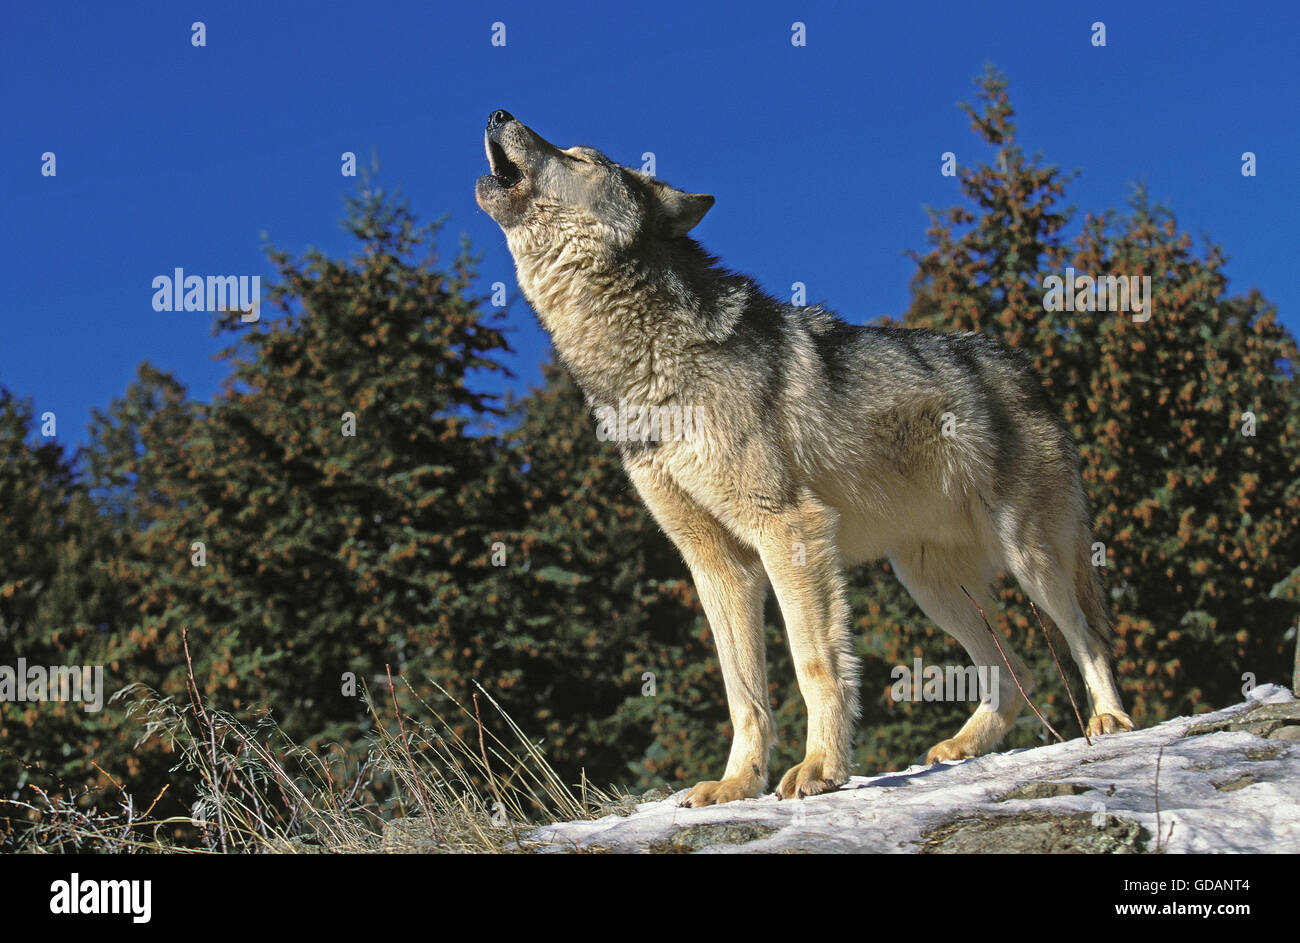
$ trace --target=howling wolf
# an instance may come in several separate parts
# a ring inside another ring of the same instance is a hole
[[[926,762],[981,756],[1000,742],[1020,708],[1021,696],[966,589],[988,613],[996,609],[989,585],[997,571],[1008,571],[1062,632],[1086,682],[1091,706],[1090,735],[1133,729],[1119,698],[1110,663],[1110,630],[1099,579],[1090,562],[1091,528],[1075,447],[1024,358],[983,335],[853,326],[820,308],[792,307],[765,294],[751,279],[722,268],[688,233],[715,203],[710,195],[683,192],[586,147],[558,148],[503,110],[489,116],[484,142],[491,172],[478,178],[475,199],[504,230],[521,288],[598,418],[674,410],[695,416],[693,436],[662,436],[639,422],[617,424],[623,464],[643,501],[686,559],[711,628],[724,680],[735,737],[724,775],[691,787],[682,804],[700,806],[757,796],[767,787],[768,755],[777,733],[769,701],[763,638],[763,605],[769,580],[781,610],[808,719],[806,757],[779,780],[779,797],[804,797],[836,788],[848,780],[859,684],[844,593],[844,565],[885,558],[927,616],[961,643],[976,666],[995,669],[999,696],[984,700],[956,735],[929,748]],[[1018,657],[1007,651],[1008,664],[1029,691],[1033,684]]]

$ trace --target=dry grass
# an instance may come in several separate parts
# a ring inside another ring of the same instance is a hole
[[[457,725],[405,686],[406,693],[422,707],[426,717],[419,721],[402,712],[390,676],[383,709],[396,717],[396,733],[367,691],[364,697],[374,722],[365,757],[348,757],[336,749],[321,754],[295,744],[268,719],[250,723],[203,704],[191,677],[188,704],[136,687],[117,694],[144,728],[142,740],[158,736],[174,751],[186,780],[199,782],[189,816],[152,817],[162,792],[143,809],[120,783],[112,806],[86,796],[60,798],[37,790],[29,801],[7,802],[20,808],[28,824],[16,850],[32,853],[153,853],[362,853],[405,851],[454,853],[525,852],[539,848],[525,839],[532,826],[551,821],[593,818],[628,804],[628,799],[582,785],[576,791],[565,785],[535,744],[481,687],[469,707],[439,688]],[[482,724],[480,699],[506,730],[509,743]],[[473,735],[468,740],[454,731],[472,724]]]

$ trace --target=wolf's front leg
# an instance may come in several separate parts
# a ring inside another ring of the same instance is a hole
[[[763,630],[763,605],[767,579],[757,553],[736,540],[719,522],[665,476],[648,466],[628,463],[628,473],[651,512],[684,556],[711,629],[724,681],[730,717],[734,733],[729,759],[722,780],[700,782],[690,790],[680,804],[699,807],[758,796],[767,787],[768,755],[777,732],[769,701]]]
[[[706,534],[696,527],[688,539],[679,543],[690,567],[697,592],[708,619],[723,676],[734,735],[727,767],[720,781],[702,781],[692,788],[681,803],[686,806],[703,806],[758,796],[767,785],[767,760],[775,735],[775,723],[769,707],[762,620],[766,576],[756,554],[742,547],[720,527]]]
[[[766,788],[768,755],[775,738],[775,723],[769,704],[762,620],[766,580],[757,555],[738,546],[731,537],[705,547],[697,545],[688,557],[697,592],[709,621],[725,685],[729,712],[734,733],[729,759],[721,781],[702,781],[692,788],[680,804],[687,806],[703,806],[759,796]]]
[[[812,496],[805,496],[777,525],[769,527],[761,549],[762,560],[774,588],[782,612],[799,685],[808,713],[808,732],[805,759],[786,773],[776,791],[780,798],[800,798],[839,788],[850,776],[852,735],[858,707],[859,660],[853,655],[841,563],[835,537],[839,515]]]

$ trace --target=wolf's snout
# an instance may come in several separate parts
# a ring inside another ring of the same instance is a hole
[[[498,109],[490,113],[484,135],[484,142],[491,172],[479,182],[501,192],[514,190],[524,179],[526,168],[520,164],[524,159],[524,148],[521,140],[523,127],[506,111]]]

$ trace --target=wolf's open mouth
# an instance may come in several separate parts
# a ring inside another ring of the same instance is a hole
[[[488,153],[491,172],[500,186],[506,189],[512,188],[522,180],[523,174],[520,168],[510,161],[501,145],[495,141],[489,140],[488,145]]]

